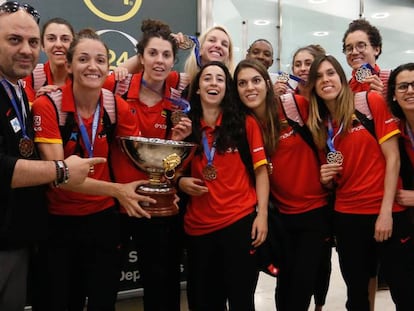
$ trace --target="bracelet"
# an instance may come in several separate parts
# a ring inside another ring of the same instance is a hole
[[[65,161],[63,160],[60,161],[63,163],[64,169],[64,174],[63,183],[66,183],[64,184],[68,183],[70,175],[69,173],[69,169]]]
[[[63,183],[67,183],[69,179],[69,170],[66,164],[63,160],[53,160],[54,164],[55,162],[56,172],[56,178],[53,184],[56,187]]]

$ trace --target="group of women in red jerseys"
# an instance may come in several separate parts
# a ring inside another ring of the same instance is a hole
[[[43,159],[63,159],[71,154],[108,157],[108,162],[94,166],[84,184],[76,187],[64,186],[49,189],[49,237],[40,252],[41,263],[38,268],[44,274],[33,302],[34,310],[83,310],[87,298],[87,310],[114,310],[119,279],[121,249],[131,236],[136,242],[144,288],[144,306],[147,311],[180,310],[180,253],[184,228],[188,260],[188,300],[190,310],[255,310],[254,294],[259,274],[256,249],[266,241],[269,199],[276,208],[284,231],[283,261],[278,277],[275,297],[277,310],[308,310],[312,294],[320,311],[329,285],[330,253],[334,237],[342,272],[347,288],[347,310],[370,310],[369,282],[380,263],[397,310],[414,310],[414,252],[413,229],[408,216],[409,207],[414,205],[413,184],[404,176],[404,189],[399,174],[400,162],[410,168],[414,165],[414,136],[412,132],[414,96],[414,64],[403,65],[391,72],[386,99],[381,94],[386,86],[378,75],[380,70],[376,63],[382,47],[381,38],[375,27],[362,20],[352,22],[343,39],[343,50],[354,73],[349,84],[338,61],[318,46],[311,45],[297,51],[292,62],[293,73],[299,84],[290,97],[287,81],[272,82],[266,69],[273,63],[272,48],[266,40],[258,40],[249,49],[247,57],[237,65],[233,73],[233,47],[229,34],[220,26],[213,27],[199,38],[199,48],[193,49],[186,63],[186,76],[173,71],[176,53],[183,36],[172,32],[168,25],[156,20],[144,20],[137,55],[126,67],[138,72],[129,76],[131,82],[123,94],[107,95],[117,90],[114,76],[109,76],[108,49],[92,29],[83,29],[77,35],[65,20],[54,19],[44,25],[41,39],[49,61],[44,67],[46,81],[35,89],[35,74],[26,79],[27,92],[31,96],[36,127],[36,142]],[[142,206],[142,202],[154,203],[154,199],[136,193],[136,188],[145,182],[145,175],[136,170],[120,149],[115,136],[142,136],[196,142],[198,148],[188,170],[176,180],[176,187],[189,197],[182,216],[151,217]],[[171,106],[171,88],[178,88],[181,79],[181,92],[190,80],[187,99],[192,107],[187,116],[171,127],[166,117]],[[355,92],[362,92],[367,109],[361,115],[356,112]],[[292,121],[283,100],[291,100],[297,111],[298,119]],[[106,113],[114,118],[113,131],[104,123]],[[371,71],[360,78],[360,66]],[[404,150],[407,157],[400,160],[400,150]],[[63,133],[62,128],[69,128],[68,138]],[[366,128],[365,116],[373,128]]]

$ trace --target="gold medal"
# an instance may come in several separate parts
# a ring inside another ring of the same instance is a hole
[[[28,158],[33,155],[34,151],[34,144],[32,140],[26,137],[27,138],[21,138],[19,142],[19,151],[22,157]]]
[[[209,181],[215,180],[217,176],[217,172],[215,167],[212,165],[208,165],[204,167],[202,171],[204,178]]]
[[[342,165],[343,163],[344,158],[341,152],[339,151],[332,151],[328,153],[326,159],[328,164],[337,164]]]

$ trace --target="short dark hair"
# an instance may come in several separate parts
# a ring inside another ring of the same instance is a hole
[[[67,26],[71,33],[74,38],[75,36],[75,31],[73,27],[70,23],[70,22],[63,18],[59,17],[55,17],[55,18],[50,19],[42,26],[41,35],[41,44],[44,45],[44,41],[43,37],[46,30],[49,25],[54,23]]]
[[[367,20],[363,19],[356,19],[350,23],[343,37],[342,42],[343,44],[342,49],[345,50],[345,41],[347,36],[351,33],[359,30],[365,32],[368,36],[370,43],[372,47],[378,47],[379,49],[379,53],[375,56],[376,60],[382,52],[382,37],[379,30],[374,26],[370,24]]]

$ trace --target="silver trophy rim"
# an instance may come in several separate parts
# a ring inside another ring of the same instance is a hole
[[[165,139],[155,138],[149,138],[137,136],[119,136],[118,138],[122,140],[130,140],[135,141],[146,144],[159,145],[173,145],[185,147],[192,147],[196,146],[196,144],[188,142],[182,141],[178,141]]]

